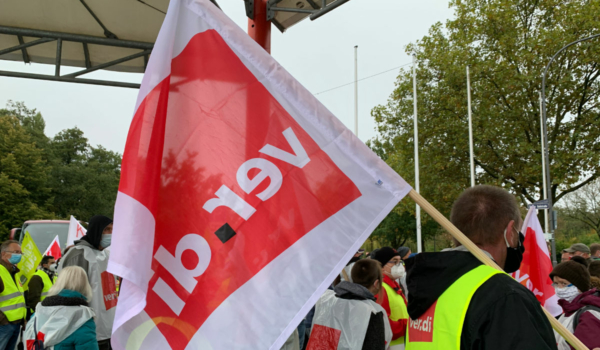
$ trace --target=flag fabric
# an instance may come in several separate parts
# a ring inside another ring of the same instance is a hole
[[[51,256],[55,258],[56,260],[60,258],[62,254],[60,246],[59,236],[57,235],[42,256]]]
[[[31,237],[27,230],[21,243],[22,259],[17,265],[21,273],[20,282],[21,286],[27,289],[28,283],[30,279],[36,271],[42,259],[42,255],[36,245],[34,241]]]
[[[66,246],[68,247],[74,245],[74,241],[81,239],[81,237],[85,236],[87,232],[87,231],[71,214],[70,221],[68,235],[68,237]]]
[[[552,281],[549,276],[553,268],[542,228],[537,216],[537,212],[536,208],[532,206],[529,210],[522,227],[521,231],[525,237],[524,243],[525,251],[523,255],[523,260],[518,271],[511,274],[517,281],[532,291],[540,303],[548,312],[554,316],[558,316],[562,313],[562,309],[558,304],[558,298],[552,285]]]
[[[283,68],[209,0],[172,0],[143,78],[124,153],[120,184],[115,209],[109,271],[123,278],[113,329],[112,346],[116,349],[279,349],[366,239],[386,215],[412,188],[357,138]]]

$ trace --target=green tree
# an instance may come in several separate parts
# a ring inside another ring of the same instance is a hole
[[[50,146],[54,157],[51,184],[54,201],[52,209],[60,217],[67,218],[72,215],[81,220],[86,220],[97,214],[106,215],[112,217],[119,183],[121,158],[119,154],[105,149],[101,145],[96,148],[90,146],[82,131],[77,128],[62,130],[52,140]]]
[[[0,116],[0,239],[6,239],[10,229],[21,225],[24,220],[32,219],[51,218],[52,214],[45,210],[47,206],[50,190],[47,186],[49,167],[43,158],[43,152],[36,144],[17,118],[6,114]]]
[[[416,221],[415,214],[405,209],[401,205],[392,210],[373,232],[371,238],[379,242],[379,246],[390,246],[395,249],[406,244],[409,241],[416,242]],[[424,241],[437,233],[439,229],[438,225],[432,220],[427,220],[421,222],[422,240]]]
[[[431,27],[429,34],[416,43],[407,46],[407,52],[416,56],[418,61],[417,78],[421,179],[421,191],[438,209],[447,214],[454,199],[469,183],[469,159],[466,78],[465,69],[470,65],[473,105],[473,129],[478,182],[503,186],[519,196],[523,202],[532,202],[540,198],[542,191],[539,95],[541,87],[541,72],[554,53],[568,43],[597,33],[600,26],[600,0],[472,0],[466,1],[452,0],[449,5],[455,10],[455,18],[443,25],[439,23]],[[600,122],[598,104],[600,65],[597,58],[600,54],[600,43],[591,41],[580,44],[562,53],[550,69],[547,84],[547,114],[549,122],[549,145],[552,179],[552,197],[555,202],[591,182],[600,175]],[[372,111],[380,136],[371,143],[393,168],[411,182],[413,171],[413,130],[412,71],[402,70],[387,105],[375,107]]]

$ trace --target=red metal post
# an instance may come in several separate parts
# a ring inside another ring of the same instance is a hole
[[[254,20],[248,18],[248,32],[249,36],[265,49],[270,55],[271,52],[271,25],[270,21],[267,21],[267,4],[268,0],[254,0]]]

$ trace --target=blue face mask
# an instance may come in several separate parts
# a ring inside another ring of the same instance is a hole
[[[110,246],[111,244],[112,234],[103,234],[100,242],[100,246],[103,248],[106,248]]]
[[[21,260],[22,256],[21,254],[17,254],[13,253],[10,258],[9,261],[10,263],[14,265],[18,264]]]

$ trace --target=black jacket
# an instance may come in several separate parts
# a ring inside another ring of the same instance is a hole
[[[461,350],[484,349],[513,350],[520,349],[527,350],[534,349],[538,350],[557,349],[553,330],[538,301],[530,291],[506,274],[499,274],[492,277],[480,286],[473,296],[467,311],[461,337]],[[421,253],[406,261],[408,291],[408,312],[411,319],[416,319],[421,315],[460,277],[482,263],[469,252],[450,251],[437,253]]]

